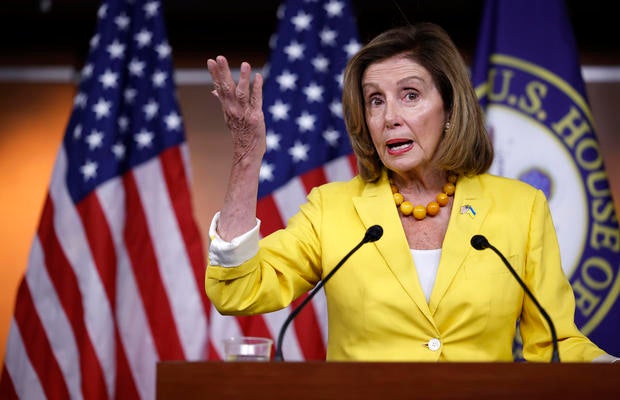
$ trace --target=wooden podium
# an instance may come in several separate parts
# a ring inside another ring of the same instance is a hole
[[[620,399],[620,364],[574,363],[549,364],[543,363],[427,363],[337,362],[193,362],[170,361],[157,363],[157,400],[180,399],[243,399],[264,400],[373,399],[386,400],[409,399],[513,399],[517,400],[548,399]]]

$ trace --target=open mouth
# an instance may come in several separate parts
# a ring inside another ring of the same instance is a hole
[[[392,153],[400,153],[408,150],[413,147],[414,142],[411,140],[395,140],[391,141],[386,144],[389,152]]]

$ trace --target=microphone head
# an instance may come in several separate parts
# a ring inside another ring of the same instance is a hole
[[[365,242],[372,242],[376,241],[381,238],[383,234],[383,230],[381,226],[379,225],[373,225],[367,229],[364,239]]]
[[[487,239],[482,235],[474,235],[471,239],[470,244],[477,250],[482,250],[488,248],[490,245]]]

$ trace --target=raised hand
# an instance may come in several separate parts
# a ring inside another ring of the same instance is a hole
[[[227,190],[217,226],[217,232],[224,240],[229,241],[256,226],[256,211],[259,177],[261,162],[266,149],[266,130],[264,116],[262,109],[262,90],[263,80],[261,74],[257,72],[251,84],[251,65],[246,62],[241,63],[239,82],[235,83],[226,58],[222,56],[207,60],[208,69],[212,77],[214,85],[212,92],[219,100],[223,110],[224,118],[232,137],[233,151],[232,165]]]
[[[253,82],[251,82],[251,65],[246,62],[241,62],[239,82],[235,83],[226,58],[218,55],[215,60],[211,59],[207,60],[207,66],[212,78],[214,86],[212,93],[220,100],[226,124],[231,132],[234,152],[233,157],[233,164],[246,160],[262,159],[266,147],[265,138],[265,123],[262,108],[262,90],[263,80],[260,73],[256,73]]]

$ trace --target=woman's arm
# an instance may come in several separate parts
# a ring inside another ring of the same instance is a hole
[[[262,90],[263,80],[260,73],[256,73],[253,82],[251,82],[251,66],[246,62],[241,63],[239,82],[235,84],[226,57],[219,56],[214,59],[208,59],[207,66],[213,80],[214,86],[213,94],[220,100],[225,122],[231,134],[233,147],[232,164],[228,185],[221,210],[217,227],[217,232],[221,238],[228,241],[249,231],[256,226],[256,212],[259,176],[261,161],[266,149],[266,131],[264,117],[262,110]]]

